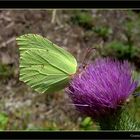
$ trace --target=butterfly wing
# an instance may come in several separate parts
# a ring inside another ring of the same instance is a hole
[[[38,35],[28,34],[17,38],[18,45],[20,46],[19,51],[20,49],[20,80],[23,81],[29,85],[34,89],[37,91],[42,93],[47,92],[53,92],[62,89],[66,86],[70,79],[70,75],[74,74],[76,72],[77,64],[77,63],[74,57],[68,52],[63,49],[52,43],[46,39]]]

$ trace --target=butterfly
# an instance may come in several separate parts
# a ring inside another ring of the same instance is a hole
[[[39,35],[35,34],[26,34],[20,36],[16,38],[17,43],[19,47],[20,56],[19,67],[19,73],[20,71],[19,79],[24,82],[31,87],[36,91],[40,93],[48,93],[57,91],[62,89],[67,86],[73,75],[76,73],[77,69],[77,62],[73,55],[68,52],[62,48],[53,43],[49,40]]]

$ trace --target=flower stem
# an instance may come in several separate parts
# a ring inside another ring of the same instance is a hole
[[[121,109],[119,110],[115,113],[108,117],[104,117],[104,118],[100,120],[100,126],[101,130],[140,130],[140,124],[128,113],[127,109]]]

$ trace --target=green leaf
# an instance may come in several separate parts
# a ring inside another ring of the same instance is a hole
[[[80,125],[82,126],[80,127],[84,130],[90,130],[94,129],[93,126],[93,122],[91,118],[89,117],[87,117],[83,119]]]
[[[0,130],[4,130],[8,122],[8,116],[4,113],[0,113]]]

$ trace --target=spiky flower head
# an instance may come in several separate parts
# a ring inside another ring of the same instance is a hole
[[[93,64],[89,64],[81,73],[75,75],[68,88],[67,89],[68,94],[72,100],[77,109],[81,112],[95,119],[97,119],[102,118],[107,115],[111,115],[113,113],[124,104],[124,103],[129,96],[136,89],[138,84],[136,80],[135,82],[132,77],[132,69],[128,62],[126,61],[120,62],[116,60],[108,58],[103,58],[105,59],[96,59],[94,63]]]

